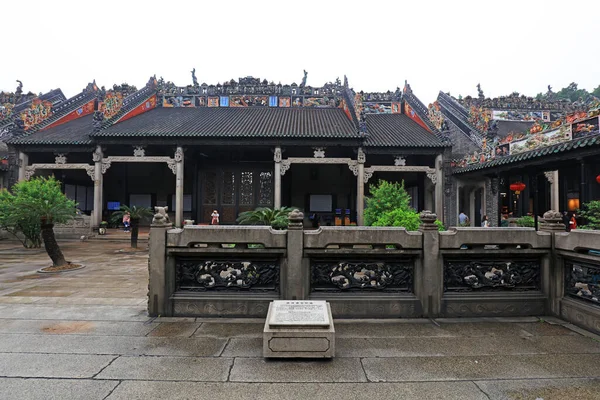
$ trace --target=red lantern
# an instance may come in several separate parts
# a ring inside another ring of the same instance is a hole
[[[510,190],[516,192],[516,194],[518,194],[526,188],[526,185],[522,182],[517,182],[513,183],[509,186]]]
[[[600,183],[600,173],[597,177],[596,175],[596,180],[599,185]]]

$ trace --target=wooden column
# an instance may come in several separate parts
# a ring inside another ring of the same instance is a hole
[[[282,158],[281,147],[277,146],[274,151],[274,208],[281,208],[281,178],[282,180],[281,171],[281,164]]]
[[[357,196],[356,200],[357,202],[356,206],[357,216],[357,226],[364,226],[364,164],[366,160],[366,156],[361,147],[358,150],[357,165],[358,169],[357,178]]]
[[[184,186],[183,188],[184,178],[184,155],[182,147],[178,146],[175,153],[176,171],[176,197],[175,226],[179,228],[182,227],[183,219],[183,194]]]

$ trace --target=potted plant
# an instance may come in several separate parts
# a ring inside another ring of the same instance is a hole
[[[99,225],[99,229],[98,231],[99,235],[105,235],[108,227],[108,222],[104,221],[102,221]]]

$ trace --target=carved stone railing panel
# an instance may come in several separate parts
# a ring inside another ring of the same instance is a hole
[[[318,292],[403,292],[412,293],[414,278],[414,262],[410,260],[383,260],[379,261],[321,260],[311,260],[311,292]]]
[[[513,260],[482,261],[476,260],[444,260],[444,292],[478,292],[509,291],[539,291],[541,287],[541,260],[523,260],[515,259]]]
[[[382,227],[349,227],[321,227],[317,230],[304,232],[304,250],[325,249],[329,246],[335,245],[342,246],[365,245],[380,246],[393,245],[399,249],[410,249],[421,250],[423,237],[421,232],[409,232],[404,228]]]
[[[214,245],[220,246],[222,244],[258,244],[263,245],[265,249],[282,249],[286,248],[287,231],[274,230],[267,226],[197,226],[187,225],[181,229],[172,229],[167,232],[167,248],[190,248],[199,245],[205,245],[209,246]]]
[[[600,263],[596,264],[572,260],[565,260],[565,264],[564,273],[565,271],[564,285],[565,295],[574,298],[586,301],[600,308]]]
[[[542,232],[536,231],[532,228],[470,228],[453,228],[449,231],[441,232],[439,237],[440,249],[464,249],[464,246],[474,246],[497,245],[500,250],[502,246],[519,246],[523,249],[529,248],[534,249],[547,249],[551,247],[552,235],[547,232]]]
[[[251,292],[279,292],[279,263],[278,259],[266,260],[251,260],[213,259],[209,260],[191,259],[177,259],[175,265],[175,292],[197,292],[218,291]]]
[[[557,250],[562,250],[580,252],[589,250],[600,251],[600,231],[584,230],[576,229],[578,230],[573,230],[568,233],[565,232],[555,233],[555,246]]]

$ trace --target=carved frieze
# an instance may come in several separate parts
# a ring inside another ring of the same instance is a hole
[[[404,157],[400,156],[396,156],[394,159],[394,165],[397,166],[406,166],[406,160]]]
[[[66,164],[67,160],[65,154],[57,154],[55,157],[55,164]]]
[[[289,168],[290,168],[291,164],[290,160],[283,160],[282,159],[280,172],[282,176],[285,175],[285,174]]]
[[[363,164],[366,162],[366,156],[362,148],[359,148],[358,151],[357,158],[357,162]]]
[[[540,290],[540,274],[541,266],[539,260],[507,260],[489,261],[459,260],[446,260],[444,264],[444,291],[449,292],[474,291],[501,291],[505,290],[522,291],[536,291]]]
[[[413,277],[414,265],[410,260],[402,261],[343,261],[321,260],[312,262],[311,269],[311,291],[331,291],[335,292],[346,291],[380,291],[413,292]]]
[[[550,184],[553,184],[554,182],[554,175],[553,171],[545,171],[544,174],[547,180]]]
[[[176,291],[194,291],[198,292],[207,291],[258,291],[263,292],[279,290],[279,265],[276,260],[266,261],[238,260],[177,260],[176,265]]]
[[[325,158],[325,148],[321,147],[315,147],[314,150],[314,158],[321,158],[319,159]]]
[[[44,170],[61,169],[66,170],[81,169],[85,170],[92,180],[94,180],[94,165],[87,164],[81,163],[75,163],[69,164],[65,163],[63,164],[57,163],[52,164],[33,164],[25,167],[25,179],[28,180],[34,175],[36,170]]]
[[[431,174],[435,175],[436,169],[425,166],[397,166],[381,165],[379,166],[373,166],[365,168],[365,178],[364,182],[367,183],[372,176],[374,172],[425,172],[429,178],[435,183],[433,179],[437,180],[437,178],[433,178],[429,175]]]
[[[145,157],[145,149],[141,146],[135,146],[134,149],[134,153],[133,151],[134,157]]]
[[[173,158],[166,156],[109,156],[102,159],[102,174],[106,173],[106,172],[111,166],[113,162],[133,162],[137,163],[141,162],[158,163],[166,163],[170,170],[176,175],[176,166],[177,162],[175,158]],[[180,162],[183,160],[182,154],[179,154]],[[177,151],[175,154],[177,158]]]
[[[565,261],[565,294],[570,297],[582,300],[587,301],[600,307],[600,265],[571,261]]]

